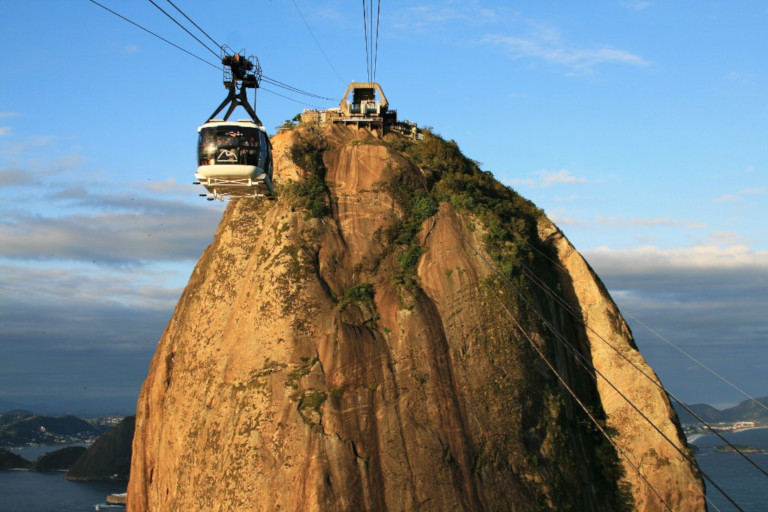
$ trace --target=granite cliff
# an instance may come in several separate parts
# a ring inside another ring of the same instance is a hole
[[[139,399],[128,498],[128,511],[333,511],[558,510],[589,511],[649,510],[704,511],[703,486],[698,471],[636,413],[606,379],[650,418],[684,453],[688,453],[674,412],[662,391],[630,365],[634,364],[657,382],[635,346],[627,326],[600,281],[559,230],[536,207],[493,179],[460,153],[456,145],[428,133],[422,142],[334,125],[330,128],[300,127],[274,136],[276,201],[231,201],[214,239],[200,259],[160,341]],[[565,385],[576,394],[598,427],[571,396]],[[560,383],[547,362],[564,378]]]

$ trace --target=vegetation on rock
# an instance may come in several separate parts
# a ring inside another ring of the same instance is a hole
[[[6,449],[0,448],[0,470],[21,469],[27,469],[32,463],[20,456]]]
[[[68,447],[45,454],[32,463],[29,471],[44,472],[59,471],[69,469],[85,452],[87,448],[80,446]]]
[[[304,179],[283,185],[282,192],[294,207],[304,209],[306,213],[306,218],[320,218],[330,213],[329,200],[329,191],[325,182],[326,168],[323,159],[324,154],[329,148],[327,141],[316,131],[309,130],[298,135],[296,143],[290,148],[290,159],[305,172]]]

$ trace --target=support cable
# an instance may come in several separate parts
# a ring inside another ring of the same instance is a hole
[[[152,0],[147,0],[170,19],[198,42],[210,52],[217,58],[219,58],[219,55],[192,33],[172,16],[163,9],[156,3]]]
[[[306,91],[302,90],[279,81],[267,76],[262,75],[262,80],[275,86],[280,87],[295,93],[304,95],[318,99],[322,100],[331,101],[335,99],[322,96]]]
[[[582,366],[587,365],[586,370],[590,369],[602,378],[625,401],[685,459],[694,467],[697,467],[695,461],[685,453],[667,436],[630,400],[582,354],[552,324],[518,289],[495,265],[491,262],[460,232],[448,221],[449,225],[460,238],[484,261],[491,271],[499,277],[501,281],[511,288],[514,292],[542,322],[563,345],[570,349],[575,356],[577,361],[583,361]],[[745,512],[716,482],[699,468],[699,472],[740,512]],[[426,182],[423,181],[422,185],[432,205],[439,211],[438,207],[430,195]],[[706,494],[703,495],[707,499]]]
[[[576,357],[577,361],[583,361],[586,365],[585,369],[590,369],[602,378],[625,401],[684,458],[695,467],[695,461],[685,453],[665,434],[630,400],[606,377],[589,362],[552,324],[514,285],[504,274],[500,271],[477,249],[449,222],[452,228],[477,255],[484,261],[491,271],[499,277],[506,285],[512,289],[515,293],[548,328],[560,343],[569,348]],[[708,475],[699,469],[700,473],[740,512],[744,512],[742,508]]]
[[[298,100],[289,97],[269,89],[262,86],[259,89],[288,100],[297,103],[317,109],[320,109],[320,107]]]
[[[146,28],[114,11],[94,0],[88,0],[92,3],[102,8],[118,17],[168,44],[189,55],[219,70],[221,69],[219,65],[214,64],[191,52],[162,37]]]
[[[87,0],[125,21],[144,31],[179,50],[220,71],[221,67],[183,48],[155,33],[135,22],[94,0]],[[268,77],[261,76],[266,82],[294,93],[309,96],[317,99],[329,101],[334,101],[333,99],[315,94],[302,90]],[[280,94],[276,92],[264,89],[271,93],[289,100],[315,108],[316,106],[296,100]]]
[[[573,309],[564,299],[557,294],[536,275],[522,263],[521,264],[524,273],[527,277],[556,303],[559,305],[587,330],[591,332],[623,359],[639,372],[650,382],[690,414],[713,434],[726,444],[760,472],[768,478],[768,472],[760,466],[740,449],[726,438],[702,418],[686,404],[676,396],[665,388],[659,381],[649,374],[585,322],[580,314]],[[533,248],[533,246],[529,244],[529,247]]]
[[[380,12],[381,0],[377,0],[377,10],[376,33],[376,39],[374,56],[373,75],[373,82],[376,82],[377,67],[378,53],[379,29],[380,21]]]
[[[216,46],[226,55],[228,54],[222,45],[219,44],[205,31],[191,19],[178,7],[170,0],[166,1],[171,5],[191,23],[212,42]]]
[[[742,394],[767,411],[768,407],[759,400],[748,393],[735,384],[719,374],[714,370],[681,348],[640,320],[629,313],[625,314],[641,325],[660,339],[668,344],[683,354],[691,360]]]
[[[366,11],[366,0],[362,0],[363,8],[364,33],[365,40],[366,62],[366,68],[368,81],[370,82],[370,71],[369,60],[368,37],[368,27]]]
[[[320,51],[331,68],[339,79],[344,82],[339,73],[323,49],[303,14],[297,5],[296,0],[291,0],[298,13],[316,44]]]
[[[673,512],[670,506],[640,470],[638,465],[632,461],[626,452],[619,447],[586,406],[553,365],[546,357],[536,343],[524,329],[520,324],[504,302],[499,296],[497,291],[488,283],[486,283],[487,288],[493,293],[498,302],[507,313],[515,326],[542,360],[548,367],[556,377],[560,383],[601,433],[613,447],[630,465],[653,493],[669,512]],[[479,254],[471,244],[470,246],[473,250]]]
[[[768,405],[764,404],[759,400],[742,389],[690,354],[637,318],[629,313],[622,312],[648,330],[657,337],[668,344],[705,369],[737,391],[764,409],[768,410]],[[560,263],[554,260],[531,244],[526,245],[538,253],[543,257],[563,270],[566,270]]]

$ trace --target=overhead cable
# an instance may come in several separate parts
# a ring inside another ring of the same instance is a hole
[[[262,80],[273,85],[283,88],[295,93],[304,95],[318,99],[322,100],[331,101],[335,99],[322,96],[306,91],[302,90],[266,76],[267,75],[262,75]]]
[[[377,10],[376,33],[376,39],[374,55],[373,76],[373,82],[377,81],[376,80],[377,67],[378,53],[379,29],[380,19],[380,12],[381,0],[377,0]]]
[[[127,22],[146,32],[185,53],[219,70],[220,66],[216,65],[189,51],[162,37],[146,28],[114,11],[94,0],[88,0],[92,3],[102,8]]]
[[[567,390],[569,394],[601,433],[613,447],[631,466],[657,498],[669,512],[673,512],[670,506],[640,470],[637,464],[617,445],[588,408],[577,395],[553,365],[546,357],[536,343],[524,329],[503,301],[498,295],[497,290],[493,289],[490,283],[486,282],[487,287],[494,294],[504,310],[507,312],[513,323],[528,342],[541,359],[554,374],[563,387]]]
[[[197,41],[210,52],[216,57],[219,58],[219,55],[204,43],[196,36],[185,27],[172,16],[163,9],[152,0],[147,0],[176,24]]]
[[[629,313],[624,313],[629,317],[651,332],[660,339],[668,344],[683,354],[691,360],[736,390],[759,406],[768,411],[768,406],[739,387],[693,356],[656,331],[634,316]]]
[[[218,43],[204,30],[191,19],[178,7],[170,0],[166,1],[171,5],[191,23],[202,33],[215,45],[225,54],[227,54],[223,46]]]
[[[322,54],[329,65],[339,79],[344,82],[339,73],[323,49],[311,28],[303,14],[299,8],[295,0],[291,0],[298,13],[316,44]]]
[[[561,297],[532,272],[522,261],[523,272],[529,279],[536,286],[552,299],[554,303],[558,304],[579,323],[587,330],[594,334],[597,338],[605,344],[640,373],[653,385],[663,392],[698,421],[707,429],[730,447],[734,452],[738,454],[765,476],[768,477],[768,472],[760,466],[737,446],[732,443],[687,405],[676,396],[665,388],[658,380],[649,374],[585,322],[581,316]],[[531,244],[527,244],[530,248],[535,249]]]
[[[567,339],[520,291],[507,277],[491,262],[461,233],[448,221],[449,225],[454,231],[486,264],[492,272],[498,276],[503,283],[507,285],[553,334],[558,341],[571,351],[576,357],[576,362],[583,366],[587,371],[591,370],[602,378],[629,405],[686,460],[692,465],[696,465],[690,456],[685,453],[667,436],[627,397],[582,354]],[[709,475],[699,469],[700,473],[740,512],[745,512]],[[429,192],[426,182],[423,182],[423,188],[435,208],[437,207]]]
[[[320,109],[320,107],[298,100],[289,97],[271,90],[262,86],[259,89],[288,100],[297,103],[317,109]]]
[[[364,32],[365,43],[366,61],[367,81],[370,82],[371,80],[369,52],[368,41],[368,24],[366,12],[366,0],[362,0],[363,10]]]
[[[586,369],[594,372],[598,375],[637,413],[658,433],[685,459],[694,466],[696,465],[692,458],[684,452],[657,426],[623,393],[582,354],[567,339],[520,291],[508,278],[461,234],[456,232],[463,239],[488,266],[491,271],[499,277],[501,281],[507,285],[542,322],[558,340],[576,356],[576,361]],[[700,473],[740,512],[745,512],[709,475],[699,469]]]

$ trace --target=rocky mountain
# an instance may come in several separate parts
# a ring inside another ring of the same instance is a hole
[[[66,480],[76,480],[81,481],[127,479],[130,471],[131,454],[135,425],[135,416],[130,416],[125,418],[116,426],[97,439],[70,468],[66,476]]]
[[[34,413],[30,411],[22,409],[12,409],[0,414],[0,427],[18,422],[30,417],[34,416]]]
[[[103,431],[84,420],[71,415],[65,415],[54,417],[34,415],[25,411],[12,411],[3,415],[0,424],[0,445],[11,446],[18,446],[32,444],[51,444],[69,442],[90,442],[100,435]]]
[[[44,454],[34,461],[31,465],[29,469],[34,472],[43,472],[62,471],[67,470],[86,452],[86,448],[81,446],[71,446]]]
[[[708,423],[730,423],[738,421],[754,421],[764,423],[768,423],[768,411],[759,404],[768,405],[768,397],[764,397],[756,399],[760,404],[750,399],[744,401],[732,407],[721,410],[714,407],[708,404],[687,404],[687,407],[697,415]],[[690,413],[682,407],[675,403],[675,408],[682,424],[699,424],[700,422]]]
[[[128,511],[252,510],[341,511],[550,510],[597,511],[642,510],[704,511],[703,485],[686,446],[674,412],[603,285],[577,251],[541,211],[463,156],[455,143],[427,133],[422,141],[335,125],[331,127],[299,127],[273,137],[277,201],[236,200],[229,204],[213,241],[201,257],[159,343],[139,399],[128,498]]]

